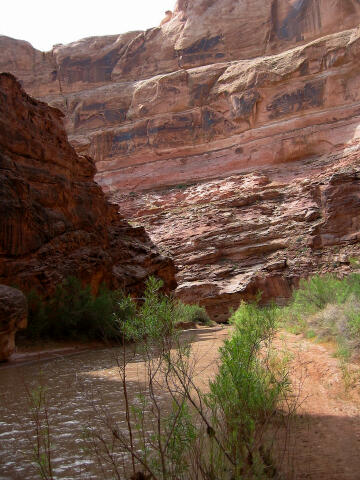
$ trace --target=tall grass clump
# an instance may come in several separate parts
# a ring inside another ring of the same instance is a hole
[[[337,343],[340,351],[347,351],[347,357],[359,350],[360,344],[360,274],[354,272],[341,280],[334,275],[314,276],[300,282],[299,288],[294,291],[292,299],[288,307],[284,308],[281,315],[286,325],[295,333],[303,333],[310,338],[317,338],[327,341],[333,341]]]

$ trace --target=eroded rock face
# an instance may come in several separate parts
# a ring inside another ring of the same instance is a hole
[[[354,0],[256,0],[236,2],[225,0],[195,2],[179,1],[170,19],[160,27],[143,32],[131,32],[117,36],[95,37],[56,47],[44,54],[33,49],[25,42],[0,37],[0,69],[15,73],[30,93],[61,109],[66,115],[66,127],[72,143],[79,152],[92,155],[97,164],[97,179],[105,190],[127,192],[233,174],[259,167],[330,152],[340,142],[344,145],[357,138],[359,75],[359,39],[360,3]]]
[[[8,360],[15,350],[15,334],[20,329],[24,329],[27,325],[27,302],[23,293],[19,290],[4,285],[0,285],[0,362]]]
[[[170,252],[179,267],[177,295],[183,300],[190,302],[199,301],[216,321],[226,321],[229,307],[237,308],[241,300],[254,299],[261,290],[263,303],[272,300],[282,304],[290,297],[293,287],[297,286],[300,278],[319,273],[335,272],[342,276],[351,272],[350,260],[360,256],[360,182],[359,147],[346,152],[335,152],[329,157],[293,162],[290,170],[288,164],[270,167],[248,173],[210,181],[196,182],[191,185],[180,185],[153,191],[116,195],[116,199],[126,216],[146,227],[154,241],[165,251]]]
[[[93,180],[95,168],[90,156],[78,156],[68,142],[62,122],[63,113],[28,96],[11,74],[0,74],[0,283],[16,285],[25,290],[36,288],[46,294],[51,293],[56,284],[68,276],[73,275],[90,284],[95,292],[101,282],[105,281],[112,287],[120,287],[130,291],[141,291],[145,278],[151,273],[164,279],[168,290],[176,286],[174,275],[175,269],[171,260],[160,255],[142,227],[132,228],[117,212],[116,208],[107,202],[101,189]]]
[[[360,16],[360,6],[358,0],[242,0],[235,2],[231,0],[178,0],[173,13],[167,11],[165,19],[160,26],[146,31],[136,31],[123,34],[88,38],[66,45],[57,45],[49,52],[44,53],[33,49],[29,43],[2,36],[0,42],[2,49],[0,59],[0,70],[15,72],[24,83],[25,88],[37,97],[52,94],[66,94],[116,82],[135,81],[170,72],[223,62],[253,58],[281,52],[290,48],[339,31],[357,27]]]
[[[98,172],[96,177],[104,190],[110,193],[125,215],[149,229],[152,238],[173,255],[180,269],[178,295],[187,300],[201,301],[219,321],[226,317],[229,306],[236,306],[241,299],[254,296],[259,289],[264,291],[263,299],[286,299],[300,277],[319,271],[334,271],[344,274],[349,271],[349,257],[358,255],[358,169],[360,85],[360,3],[356,0],[180,0],[161,26],[144,32],[131,32],[124,35],[87,39],[53,49],[42,56],[34,51],[30,66],[23,60],[15,66],[0,52],[0,66],[18,74],[28,90],[63,110],[70,139],[77,151],[94,156]],[[1,39],[22,57],[28,43]]]

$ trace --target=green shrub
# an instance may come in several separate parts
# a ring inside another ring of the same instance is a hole
[[[293,294],[292,309],[294,311],[301,314],[310,314],[322,309],[329,303],[343,303],[349,295],[351,291],[351,284],[347,281],[343,281],[332,275],[319,276],[317,275],[305,280],[301,280],[299,287]]]
[[[146,338],[155,339],[161,337],[165,337],[171,334],[175,328],[175,311],[176,307],[174,301],[170,298],[162,294],[160,290],[163,285],[163,281],[150,276],[146,283],[143,303],[139,305],[134,304],[134,309],[131,315],[121,319],[116,314],[118,325],[127,340],[136,342]]]
[[[215,431],[222,431],[226,451],[231,453],[235,464],[233,478],[245,478],[240,475],[250,471],[263,478],[266,468],[261,452],[264,445],[264,433],[279,404],[290,388],[288,377],[282,366],[273,359],[270,347],[276,330],[277,314],[276,307],[261,308],[254,304],[243,303],[231,318],[234,328],[231,338],[225,341],[224,346],[220,348],[220,362],[219,371],[214,381],[210,382],[210,393],[208,397],[208,404],[213,413],[212,421]]]
[[[256,305],[243,303],[232,317],[233,333],[220,350],[219,371],[210,383],[206,393],[202,393],[198,385],[197,358],[191,354],[190,339],[175,328],[179,319],[199,317],[199,307],[185,306],[160,293],[162,282],[152,277],[147,282],[143,303],[138,305],[129,297],[121,296],[115,300],[114,322],[110,324],[127,339],[139,342],[128,349],[116,349],[118,356],[115,360],[120,381],[115,383],[119,390],[123,418],[116,409],[114,417],[102,402],[94,402],[94,412],[84,430],[83,449],[93,462],[98,462],[104,478],[145,478],[157,480],[262,479],[273,478],[276,472],[270,454],[269,438],[273,439],[274,435],[272,420],[279,407],[289,406],[286,395],[290,388],[285,363],[276,356],[271,345],[276,330],[277,308],[261,308]],[[56,298],[68,299],[63,309],[74,318],[94,302],[81,287],[81,300],[69,298],[70,292],[62,290]],[[34,424],[37,449],[36,465],[42,467],[42,453],[47,451],[41,442],[48,439],[49,461],[45,466],[51,471],[51,451],[53,443],[50,434],[44,437],[40,422]],[[98,298],[98,312],[112,312],[107,301],[109,293],[105,288]],[[136,361],[144,373],[143,381],[135,383],[128,373]],[[39,402],[39,413],[43,411],[44,399],[43,395]],[[40,302],[44,312],[48,307]],[[79,295],[79,283],[71,284],[76,286]]]
[[[28,321],[28,327],[24,332],[25,338],[38,339],[54,339],[58,340],[67,339],[102,339],[111,340],[119,337],[118,321],[114,314],[117,311],[119,316],[130,301],[119,291],[111,291],[103,285],[100,288],[97,296],[93,296],[89,286],[83,286],[79,280],[74,277],[70,277],[57,286],[52,297],[48,299],[41,298],[35,291],[31,291],[28,295],[29,312]]]
[[[314,330],[310,329],[308,330],[307,330],[306,334],[306,338],[311,339],[316,337],[316,334]]]
[[[176,304],[176,315],[177,317],[176,322],[193,323],[198,324],[209,325],[207,326],[214,325],[210,318],[205,309],[205,308],[198,305],[193,305],[185,304],[179,301]]]
[[[186,323],[191,322],[207,324],[211,322],[204,308],[194,305],[186,305],[159,292],[164,282],[153,277],[149,277],[146,284],[143,303],[138,304],[130,297],[119,291],[111,291],[105,285],[101,286],[96,297],[92,294],[89,286],[83,286],[80,280],[70,277],[57,286],[52,297],[48,299],[41,298],[35,291],[31,291],[28,295],[29,312],[28,327],[22,335],[30,339],[79,339],[90,340],[95,339],[118,340],[124,335],[127,340],[138,341],[145,337],[155,337],[169,335],[175,327],[176,323],[182,322]]]
[[[159,479],[258,478],[268,478],[273,476],[274,470],[265,436],[269,431],[271,420],[290,388],[285,364],[278,361],[271,347],[276,328],[277,310],[273,307],[263,309],[253,304],[242,304],[231,320],[234,326],[232,335],[220,350],[219,372],[209,385],[210,393],[202,394],[194,384],[195,372],[190,347],[173,327],[180,310],[185,313],[181,318],[192,318],[199,309],[172,302],[159,294],[159,284],[151,280],[146,291],[144,304],[139,307],[135,322],[128,322],[124,327],[128,339],[139,340],[140,331],[144,341],[137,348],[147,366],[149,384],[130,409],[137,435],[132,434],[125,438],[119,435],[116,439],[124,445],[133,443],[131,438],[140,438],[140,443],[128,450],[142,452],[142,464],[149,474]],[[162,409],[152,392],[155,377],[159,379],[158,387],[172,398],[172,407],[169,413],[167,408]],[[158,426],[153,432],[147,423]]]
[[[317,337],[322,340],[329,341],[334,341],[339,345],[346,345],[347,349],[353,350],[359,348],[360,344],[360,274],[354,273],[340,280],[335,275],[315,276],[301,281],[298,289],[294,291],[292,300],[288,307],[282,309],[281,316],[286,326],[294,333],[302,332],[309,338]]]
[[[351,336],[355,338],[356,340],[360,340],[360,312],[357,308],[357,310],[352,310],[348,313],[349,323],[349,328]]]

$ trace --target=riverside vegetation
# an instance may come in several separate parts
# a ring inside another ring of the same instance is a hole
[[[243,303],[231,317],[232,333],[220,349],[218,370],[205,389],[200,389],[196,379],[196,360],[192,354],[191,340],[176,328],[179,320],[199,318],[204,321],[204,312],[198,307],[185,306],[160,293],[161,282],[151,277],[148,282],[142,304],[137,306],[131,298],[115,294],[110,298],[116,308],[112,311],[111,338],[117,337],[132,348],[122,348],[115,360],[122,389],[120,402],[124,417],[121,422],[104,406],[95,409],[90,422],[84,427],[81,450],[99,463],[104,478],[165,480],[249,479],[274,478],[277,474],[272,455],[272,443],[278,418],[285,418],[289,413],[291,390],[285,364],[275,353],[271,345],[276,332],[276,308],[259,309],[256,305]],[[30,408],[35,435],[33,462],[41,478],[53,480],[52,457],[52,436],[57,434],[52,430],[45,385],[29,392]],[[130,394],[128,370],[136,361],[142,370],[142,382],[135,394]],[[59,303],[60,292],[49,305],[42,303],[37,315]],[[71,288],[65,292],[71,295]]]
[[[316,276],[301,281],[298,289],[294,291],[292,300],[288,306],[279,310],[280,317],[286,327],[294,333],[302,333],[308,338],[314,338],[324,341],[336,342],[337,348],[337,355],[341,358],[349,360],[353,356],[359,353],[360,343],[360,273],[353,273],[341,280],[334,275]],[[353,264],[357,265],[357,261],[354,260]]]
[[[121,323],[127,319],[133,319],[144,315],[143,311],[147,306],[147,296],[149,289],[156,288],[158,292],[162,286],[162,281],[150,277],[147,284],[148,288],[144,299],[138,299],[142,302],[138,308],[136,300],[126,295],[120,290],[111,291],[102,284],[97,295],[92,295],[90,286],[83,286],[80,280],[74,277],[69,277],[56,287],[54,294],[49,299],[44,299],[34,290],[28,294],[29,314],[28,328],[20,334],[25,338],[34,340],[47,339],[54,339],[59,340],[70,339],[94,340],[99,339],[107,341],[119,340],[123,335]],[[167,308],[172,310],[174,323],[194,324],[198,323],[208,325],[212,323],[205,309],[197,305],[189,305],[171,299],[163,295],[159,295],[159,308]]]
[[[276,429],[283,428],[296,409],[296,401],[291,388],[287,360],[273,348],[273,341],[279,327],[284,325],[295,333],[304,333],[306,337],[337,341],[339,357],[348,359],[357,352],[360,344],[360,274],[354,273],[342,280],[331,275],[317,276],[301,281],[288,306],[281,308],[275,306],[261,307],[256,303],[242,303],[230,318],[231,334],[220,349],[217,372],[204,389],[200,389],[196,380],[196,361],[192,354],[191,342],[175,327],[179,322],[196,317],[206,321],[203,311],[195,306],[186,306],[160,293],[161,282],[153,278],[149,279],[142,304],[138,307],[131,298],[115,293],[110,295],[113,321],[108,336],[132,343],[134,349],[130,352],[123,348],[116,361],[122,392],[121,403],[124,407],[124,418],[122,423],[104,406],[95,409],[91,422],[84,426],[84,434],[81,440],[83,452],[98,462],[104,478],[165,480],[254,479],[279,478],[273,448],[279,448],[276,438]],[[46,388],[40,387],[29,395],[36,441],[33,459],[41,478],[53,479],[51,463],[51,436],[57,434],[51,430],[46,399]],[[128,370],[136,359],[142,366],[144,381],[135,395],[129,395]],[[110,302],[108,295],[100,292],[98,299],[104,297]]]
[[[322,276],[317,275],[301,281],[298,289],[294,292],[292,300],[288,306],[279,310],[279,318],[284,327],[293,333],[298,334],[302,333],[306,338],[325,343],[329,343],[335,346],[334,356],[338,358],[346,393],[357,386],[360,378],[360,370],[356,364],[359,358],[360,350],[360,274],[355,272],[342,279],[330,274]],[[354,258],[351,263],[354,268],[359,268],[359,262]]]

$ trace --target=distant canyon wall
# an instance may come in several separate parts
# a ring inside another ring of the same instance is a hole
[[[340,121],[358,101],[357,61],[359,44],[360,3],[356,0],[212,0],[204,1],[179,1],[169,22],[145,32],[133,32],[112,36],[88,38],[68,45],[60,45],[45,53],[35,50],[26,42],[0,37],[0,70],[10,72],[19,78],[27,92],[61,109],[66,114],[66,128],[72,143],[79,152],[91,155],[97,163],[98,179],[105,190],[138,190],[239,172],[255,166],[286,161],[304,155],[321,153],[334,143],[324,128],[333,112]],[[294,142],[291,138],[291,131],[303,128],[305,133]],[[276,140],[276,150],[269,152],[267,138]],[[315,127],[321,145],[305,127]],[[341,106],[347,112],[336,112]]]

